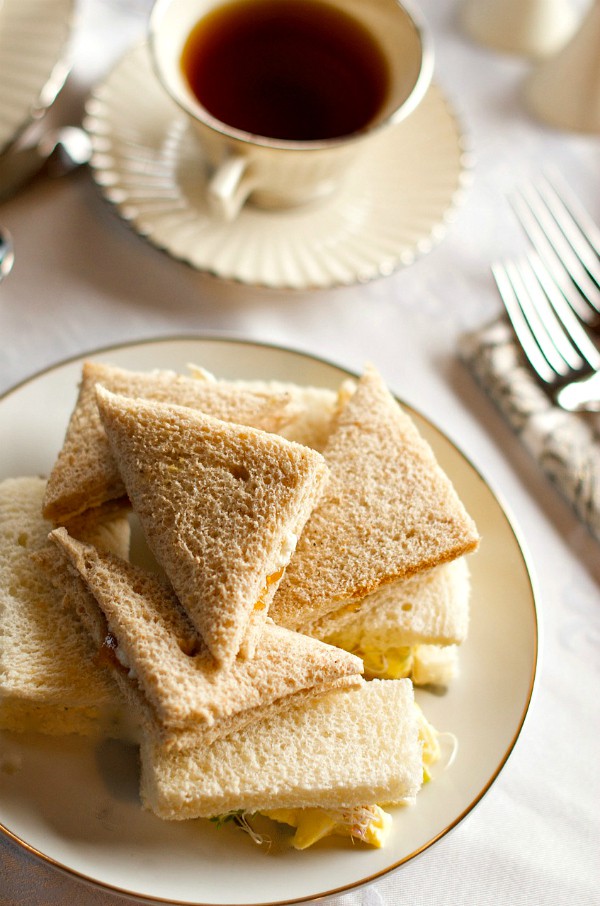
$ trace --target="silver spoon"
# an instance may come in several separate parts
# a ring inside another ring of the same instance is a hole
[[[0,282],[9,274],[12,269],[14,262],[14,250],[12,237],[9,231],[5,227],[0,227]]]
[[[43,170],[53,177],[64,175],[89,162],[92,151],[90,136],[80,127],[66,126],[47,132],[34,142],[10,149],[0,156],[0,201],[7,200]]]

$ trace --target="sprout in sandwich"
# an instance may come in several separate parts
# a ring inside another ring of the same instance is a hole
[[[379,848],[383,846],[388,838],[393,818],[378,805],[367,805],[344,809],[324,809],[315,807],[303,808],[285,808],[266,810],[256,813],[276,822],[296,828],[290,844],[296,849],[304,850],[327,836],[343,836]],[[269,836],[258,831],[251,823],[253,815],[242,810],[236,810],[214,818],[210,819],[219,828],[229,823],[233,823],[250,836],[254,844],[270,846],[273,840]]]

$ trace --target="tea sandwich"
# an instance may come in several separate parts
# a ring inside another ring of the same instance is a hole
[[[389,678],[410,677],[415,685],[445,686],[456,677],[459,668],[458,647],[466,640],[469,626],[471,585],[468,558],[463,556],[405,579],[383,585],[364,598],[309,624],[304,630],[307,634],[354,653],[363,659],[366,676]]]
[[[330,475],[321,454],[270,433],[225,422],[189,408],[115,395],[98,386],[97,403],[113,456],[152,553],[165,571],[180,602],[214,658],[221,664],[231,664],[245,643],[251,656],[254,642],[245,638],[249,629],[256,637],[304,526]]]
[[[113,679],[95,660],[95,652],[86,631],[66,601],[64,589],[53,586],[44,567],[51,524],[42,517],[41,510],[46,482],[37,476],[4,479],[0,484],[0,728],[16,731],[36,730],[51,734],[71,733],[120,735],[129,733],[128,718],[123,700]],[[87,523],[80,522],[74,529],[81,538],[126,557],[129,538],[129,523],[122,513],[115,513]]]
[[[205,747],[218,738],[228,735],[265,713],[290,706],[294,701],[322,694],[325,690],[361,683],[362,661],[356,656],[266,621],[252,658],[237,658],[225,669],[215,662],[167,582],[116,556],[73,539],[63,527],[50,533],[58,562],[63,565],[63,584],[87,627],[96,648],[132,706],[144,715],[144,729],[168,748],[183,748],[190,740]]]
[[[385,681],[375,680],[353,689],[333,691],[313,700],[296,703],[286,711],[272,714],[207,747],[199,746],[169,751],[150,735],[146,735],[141,745],[141,795],[144,805],[165,820],[212,818],[237,812],[251,815],[260,811],[291,825],[314,810],[332,821],[326,832],[352,817],[362,817],[364,836],[378,806],[414,800],[423,782],[423,753],[412,687],[409,680]]]
[[[368,367],[339,412],[323,454],[331,473],[328,484],[306,525],[295,552],[271,606],[271,617],[286,627],[303,630],[325,616],[358,607],[376,590],[476,551],[479,541],[478,531],[451,482],[408,414],[400,407],[375,369]]]
[[[44,517],[56,523],[65,524],[87,510],[126,497],[126,491],[109,446],[97,406],[95,388],[98,384],[115,393],[141,399],[176,403],[222,419],[274,432],[284,428],[298,413],[298,407],[288,394],[260,388],[254,389],[240,387],[226,381],[199,380],[167,370],[136,372],[101,363],[89,361],[83,364],[79,391],[62,446],[50,474],[43,504]]]
[[[328,440],[335,419],[340,408],[355,388],[354,380],[348,378],[335,390],[324,387],[309,385],[300,385],[288,381],[260,379],[227,380],[227,385],[243,393],[248,392],[264,395],[268,398],[287,399],[289,406],[288,416],[272,431],[283,437],[322,452]],[[190,374],[197,380],[216,382],[217,378],[210,372],[200,365],[188,364]]]

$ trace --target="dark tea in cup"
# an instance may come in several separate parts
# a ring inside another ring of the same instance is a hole
[[[191,90],[208,114],[228,126],[254,135],[289,141],[317,141],[349,136],[366,128],[376,117],[386,100],[391,85],[388,61],[376,39],[363,24],[338,7],[313,0],[235,0],[210,10],[191,30],[182,52],[181,67]]]
[[[149,54],[156,74],[169,96],[187,116],[198,139],[198,185],[205,197],[208,215],[227,222],[235,219],[246,204],[269,211],[289,209],[299,205],[316,204],[338,190],[359,155],[366,154],[418,106],[430,83],[434,58],[430,36],[412,0],[156,0],[149,22]]]

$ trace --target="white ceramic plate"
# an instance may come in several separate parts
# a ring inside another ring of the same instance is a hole
[[[224,224],[211,217],[205,201],[206,163],[188,120],[161,87],[152,70],[145,44],[128,52],[87,101],[85,125],[91,135],[94,148],[92,167],[94,177],[107,199],[116,205],[119,214],[150,242],[196,268],[230,280],[269,287],[302,289],[331,287],[370,280],[411,263],[441,241],[463,194],[468,157],[459,125],[439,87],[433,85],[418,108],[397,128],[383,133],[368,156],[361,159],[336,194],[323,201],[285,211],[267,212],[247,205],[234,223]]]
[[[0,5],[0,152],[4,151],[32,121],[41,115],[54,100],[64,82],[70,67],[66,49],[72,26],[74,0],[4,0]]]
[[[481,529],[483,541],[479,552],[471,558],[473,587],[471,631],[461,651],[461,675],[442,697],[420,690],[418,698],[435,727],[455,733],[460,743],[457,759],[449,770],[422,790],[414,807],[396,810],[391,841],[382,850],[370,850],[333,839],[302,853],[286,849],[266,854],[235,828],[202,821],[167,823],[142,810],[138,801],[136,752],[112,741],[98,746],[68,737],[56,739],[1,734],[3,759],[21,766],[14,773],[0,772],[0,824],[8,835],[44,859],[98,885],[139,896],[186,904],[275,904],[299,902],[358,886],[402,865],[432,845],[461,820],[486,793],[506,761],[521,731],[532,693],[537,659],[537,623],[533,591],[522,549],[504,509],[481,476],[458,449],[426,419],[412,413]],[[213,338],[209,339],[168,339],[100,351],[93,357],[135,369],[166,367],[184,371],[189,362],[203,365],[221,377],[274,378],[335,388],[348,374],[336,366],[293,351],[252,343]],[[74,360],[45,372],[13,390],[0,401],[0,437],[11,439],[0,446],[0,477],[48,472],[57,454],[76,394],[82,360]]]

